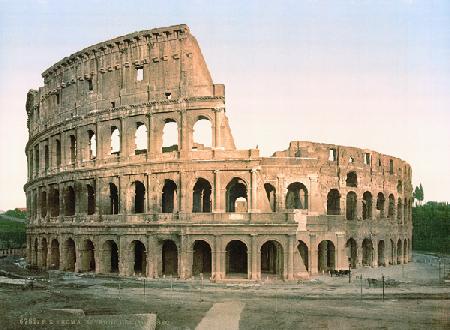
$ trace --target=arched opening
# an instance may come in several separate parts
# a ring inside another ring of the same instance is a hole
[[[65,241],[65,244],[64,249],[66,253],[65,256],[65,262],[66,262],[65,266],[65,270],[67,271],[74,272],[75,270],[76,256],[75,243],[70,237],[69,239]]]
[[[178,253],[176,244],[171,240],[166,240],[163,242],[162,249],[162,274],[168,276],[176,276],[178,273]]]
[[[404,223],[407,223],[409,215],[408,212],[408,201],[406,197],[404,200],[403,208],[404,206]]]
[[[193,247],[193,253],[192,274],[195,276],[201,274],[205,275],[206,273],[208,278],[211,273],[212,267],[212,254],[210,245],[206,242],[202,240],[195,240]]]
[[[248,263],[247,246],[242,241],[236,240],[232,240],[227,244],[226,249],[226,277],[235,277],[248,278]]]
[[[283,263],[284,259],[282,247],[280,243],[276,241],[271,240],[264,243],[261,247],[261,274],[266,276],[269,275],[275,275],[278,277],[282,277],[283,273]]]
[[[390,258],[389,262],[391,265],[395,264],[395,244],[393,240],[391,238],[390,240]]]
[[[366,191],[363,195],[363,199],[362,203],[363,209],[363,220],[370,219],[372,218],[372,195],[370,192]]]
[[[230,181],[226,187],[226,212],[247,212],[248,210],[247,187],[245,181],[239,178],[235,177]]]
[[[371,240],[366,238],[366,239],[363,240],[362,247],[363,253],[362,258],[362,265],[365,266],[372,266],[373,262],[373,245]]]
[[[355,192],[351,191],[352,192],[348,192],[346,199],[346,219],[349,220],[355,220],[356,218],[357,212],[356,207],[357,209],[357,196]]]
[[[356,241],[352,238],[349,238],[346,243],[347,253],[349,263],[352,269],[357,267],[357,245]]]
[[[34,265],[39,266],[39,261],[40,261],[38,257],[39,256],[38,253],[39,247],[38,238],[35,238],[34,244],[34,248],[33,263]]]
[[[113,155],[119,155],[120,153],[121,148],[120,133],[119,129],[115,126],[112,126],[111,129],[111,150],[110,154]]]
[[[272,212],[276,212],[276,190],[274,186],[269,183],[265,183],[264,186],[266,193],[267,198]]]
[[[394,218],[395,200],[393,194],[390,194],[388,198],[389,199],[388,212],[388,218],[390,218],[390,219]]]
[[[42,241],[41,259],[41,264],[44,269],[48,268],[47,267],[48,248],[48,246],[46,238],[43,238]]]
[[[47,213],[47,195],[46,191],[42,191],[41,194],[40,202],[41,206],[41,215],[44,219],[46,217]]]
[[[208,118],[203,116],[199,116],[196,122],[193,127],[193,143],[192,150],[200,149],[204,149],[206,147],[212,147],[212,127],[211,123]]]
[[[397,219],[399,224],[403,223],[402,222],[402,213],[403,209],[402,200],[401,198],[398,198],[397,209]]]
[[[332,189],[328,192],[327,197],[327,215],[339,215],[340,213],[340,194],[338,190],[336,189]]]
[[[207,213],[211,212],[211,194],[212,188],[210,182],[202,178],[199,178],[194,186],[193,191],[193,200],[192,213]]]
[[[178,128],[177,124],[174,120],[170,119],[166,119],[165,124],[163,129],[162,144],[162,151],[163,153],[175,151],[178,151]]]
[[[400,240],[398,240],[397,245],[397,264],[401,264],[403,263],[402,256],[403,256],[402,241]]]
[[[59,269],[60,265],[60,249],[58,240],[54,239],[51,242],[51,249],[50,264],[50,268],[53,269]]]
[[[117,186],[113,183],[109,183],[110,201],[110,214],[118,214],[119,212],[119,199],[118,190]]]
[[[55,217],[59,216],[60,212],[60,199],[59,190],[54,188],[53,187],[50,191],[49,202],[50,216]]]
[[[335,269],[336,262],[335,257],[335,247],[332,241],[328,240],[325,240],[320,242],[318,246],[318,271],[320,272],[324,272]]]
[[[119,258],[118,247],[115,241],[111,240],[107,240],[103,245],[103,272],[110,273],[118,273],[119,271]]]
[[[398,193],[402,193],[403,185],[401,180],[398,180],[397,187],[397,191]]]
[[[148,131],[146,125],[140,122],[139,121],[136,125],[135,140],[135,155],[143,154],[147,153],[148,137]]]
[[[302,267],[303,265],[304,270],[309,271],[309,261],[308,248],[306,244],[302,241],[298,241],[298,245],[297,248],[299,252],[301,260],[301,262],[303,263]]]
[[[384,218],[385,202],[385,198],[383,193],[379,192],[377,196],[377,202],[376,207],[379,212],[379,218]]]
[[[347,173],[346,182],[346,186],[349,187],[357,187],[357,175],[355,171],[352,171]]]
[[[404,240],[403,251],[403,261],[404,263],[408,263],[408,243],[406,239]]]
[[[70,160],[72,164],[76,162],[77,152],[77,143],[75,135],[70,135],[69,140],[70,138]]]
[[[288,191],[286,195],[286,209],[307,209],[308,207],[308,192],[304,184],[297,182],[293,183],[291,183],[288,187]]]
[[[96,157],[96,134],[91,130],[88,131],[89,145],[89,158],[91,159],[95,159]]]
[[[177,198],[177,186],[174,181],[166,179],[163,187],[162,194],[162,213],[172,213],[176,212]]]
[[[145,187],[143,183],[139,181],[135,181],[134,184],[135,191],[134,194],[134,213],[138,214],[139,213],[144,213],[145,205]]]
[[[60,167],[61,163],[61,143],[59,139],[57,139],[56,142],[56,164],[58,168]]]
[[[64,216],[71,216],[75,215],[75,191],[73,187],[72,186],[68,186],[65,190],[64,200],[65,212]]]
[[[95,190],[92,185],[87,184],[89,185],[86,186],[87,190],[87,214],[90,215],[95,214],[96,203],[95,196]]]
[[[46,174],[49,168],[49,149],[48,145],[45,145],[44,148],[44,168],[46,172]],[[48,141],[47,142],[48,144]]]
[[[81,255],[81,271],[86,272],[96,272],[95,250],[93,242],[90,240],[85,240],[83,243],[83,247]]]
[[[384,240],[380,240],[378,243],[378,265],[381,266],[386,266],[385,259],[385,244]]]
[[[134,257],[134,261],[133,266],[134,275],[141,275],[146,276],[147,256],[147,254],[145,246],[142,242],[138,240],[134,240],[133,242],[132,240],[132,252]]]

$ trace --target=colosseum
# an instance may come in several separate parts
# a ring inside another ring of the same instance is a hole
[[[346,270],[350,267],[377,267],[409,262],[411,255],[411,212],[412,200],[411,167],[403,160],[366,149],[302,141],[292,141],[286,150],[277,151],[270,157],[261,157],[258,149],[236,150],[225,109],[225,86],[214,84],[198,44],[186,24],[131,33],[91,46],[64,58],[43,72],[44,86],[28,92],[26,106],[29,134],[26,152],[28,163],[28,180],[25,186],[29,216],[27,232],[27,256],[31,265],[39,268],[154,278],[170,276],[185,279],[203,276],[214,281],[230,279],[253,280],[273,279],[292,280],[334,270]],[[196,141],[196,126],[205,122],[210,129],[210,141]],[[177,142],[171,144],[166,141],[166,131],[175,128]]]

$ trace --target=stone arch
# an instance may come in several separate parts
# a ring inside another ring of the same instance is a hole
[[[75,242],[72,238],[68,238],[64,243],[65,259],[65,263],[64,270],[68,271],[73,272],[75,271],[76,259],[76,247]]]
[[[376,208],[379,212],[379,218],[384,218],[385,206],[385,198],[383,193],[381,192],[379,192],[377,196],[377,199]]]
[[[111,138],[110,153],[112,155],[119,155],[121,150],[121,136],[119,128],[116,126],[111,126],[111,133],[110,140]]]
[[[357,210],[357,196],[355,192],[351,191],[347,193],[346,200],[346,219],[349,220],[356,220]]]
[[[131,249],[133,258],[132,267],[133,274],[138,275],[146,276],[147,260],[147,253],[146,248],[144,243],[143,243],[139,240],[133,240],[131,243]]]
[[[213,128],[212,121],[206,116],[201,115],[197,117],[197,119],[192,127],[193,131],[193,137],[192,141],[193,141],[192,149],[194,150],[198,149],[202,149],[206,147],[213,147]]]
[[[335,247],[334,243],[330,240],[324,240],[319,243],[318,248],[318,271],[321,272],[325,272],[330,270],[334,270],[336,266],[336,258]]]
[[[162,190],[162,213],[173,213],[177,212],[177,186],[173,180],[166,179]]]
[[[336,189],[332,189],[328,192],[327,197],[327,215],[339,215],[340,213],[340,196],[341,198],[339,191]]]
[[[93,186],[89,184],[86,185],[87,195],[87,213],[88,215],[92,215],[95,214],[96,204],[96,202],[95,198],[96,198],[95,194],[95,190]]]
[[[85,239],[82,244],[81,255],[81,271],[84,272],[95,272],[96,270],[95,249],[94,243],[89,239]]]
[[[161,148],[162,153],[170,152],[179,150],[179,139],[178,124],[174,119],[168,118],[164,120],[164,125],[162,131],[162,150]]]
[[[403,261],[405,264],[408,263],[408,243],[407,239],[404,239],[403,250]]]
[[[357,173],[355,171],[351,171],[347,173],[346,182],[346,186],[349,187],[357,187]]]
[[[192,270],[192,274],[195,276],[202,274],[211,274],[212,270],[212,252],[211,247],[209,243],[203,240],[195,240],[193,246],[193,255]]]
[[[297,247],[300,257],[301,261],[303,264],[304,269],[307,271],[309,271],[309,251],[308,247],[304,241],[300,240],[299,239]]]
[[[225,271],[226,277],[239,277],[248,278],[248,249],[246,244],[240,240],[230,240],[226,246],[225,251],[226,252],[225,259]]]
[[[278,277],[283,277],[284,259],[283,247],[278,241],[274,240],[269,240],[261,245],[260,252],[260,258],[261,274],[268,275],[275,275]]]
[[[394,194],[390,194],[388,198],[389,202],[388,209],[388,218],[393,219],[394,217],[395,203],[395,199],[393,195]]]
[[[398,198],[397,207],[397,219],[399,224],[403,223],[402,222],[402,212],[403,208],[402,203],[402,199],[400,198]]]
[[[308,209],[308,191],[306,187],[303,183],[295,182],[288,185],[285,204],[285,209]]]
[[[363,220],[373,219],[372,218],[372,194],[368,191],[367,191],[363,193],[363,198],[362,202],[363,210]]]
[[[119,194],[117,186],[113,183],[109,183],[109,193],[110,205],[109,214],[118,214],[120,205],[119,204]]]
[[[395,264],[396,260],[395,259],[395,244],[393,240],[391,239],[389,240],[390,244],[390,252],[389,256],[390,258],[389,262],[391,265]]]
[[[73,186],[68,186],[65,188],[64,199],[64,215],[67,216],[71,216],[75,215],[75,207],[76,203],[75,196],[75,190]]]
[[[44,236],[41,241],[41,265],[45,270],[47,267],[48,249],[48,245],[47,240]]]
[[[143,154],[147,153],[148,143],[148,132],[147,127],[144,123],[140,122],[136,122],[136,129],[134,137],[135,145],[135,155]]]
[[[209,181],[203,178],[198,178],[193,188],[193,200],[192,213],[210,213],[212,210],[212,204],[211,197],[212,189],[211,185]]]
[[[380,240],[378,243],[378,252],[377,250],[378,258],[378,266],[384,266],[386,265],[385,256],[385,242],[384,240]]]
[[[133,202],[134,200],[133,207],[134,214],[145,213],[145,196],[146,191],[144,183],[140,181],[134,181],[132,185],[134,189],[134,195]]]
[[[60,265],[60,245],[58,240],[57,239],[53,239],[51,242],[50,247],[51,251],[50,260],[50,265],[49,265],[51,269],[59,269]]]
[[[117,243],[113,240],[107,240],[103,243],[102,254],[102,272],[107,273],[118,273],[119,271],[119,251]]]
[[[50,216],[52,217],[56,217],[60,215],[60,197],[59,190],[53,187],[50,189],[49,200],[49,204]]]
[[[273,185],[269,183],[265,183],[264,186],[264,187],[269,204],[272,212],[276,212],[276,189]]]
[[[97,146],[96,139],[96,135],[94,131],[92,130],[88,130],[88,135],[89,153],[89,159],[95,159],[96,157]]]
[[[367,238],[365,238],[362,243],[362,265],[365,266],[372,266],[373,264],[373,245],[371,240]]]
[[[346,244],[348,260],[351,267],[352,268],[356,268],[357,266],[357,255],[358,253],[357,248],[357,244],[356,240],[351,237],[347,240]]]
[[[178,250],[177,246],[173,240],[164,240],[162,243],[162,275],[178,276]]]
[[[44,189],[42,192],[41,190],[40,203],[41,215],[44,219],[46,217],[47,213],[47,193]]]
[[[242,179],[235,176],[228,184],[226,187],[226,212],[248,212],[248,193],[247,186],[246,182]],[[243,200],[241,199],[245,199],[245,203]]]

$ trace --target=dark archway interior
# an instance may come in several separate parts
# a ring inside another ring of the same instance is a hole
[[[68,239],[66,242],[66,270],[69,271],[74,272],[75,270],[76,256],[75,247],[75,243],[72,239]]]
[[[162,192],[162,213],[173,213],[175,209],[175,201],[177,189],[177,185],[171,180],[165,180],[165,183]]]
[[[144,204],[145,198],[145,187],[143,183],[139,181],[135,181],[135,196],[134,201],[135,201],[134,205],[134,209],[135,213],[144,213],[144,208],[145,202]]]
[[[276,212],[276,190],[274,186],[268,183],[265,183],[264,186],[269,204],[272,212]]]
[[[109,183],[110,193],[110,214],[118,214],[119,212],[119,201],[118,190],[116,185],[112,183]]]
[[[324,271],[332,270],[335,269],[335,248],[334,243],[328,240],[325,240],[320,243],[318,247],[318,268],[319,272]]]
[[[176,244],[171,240],[165,240],[162,246],[162,271],[163,275],[174,275],[174,276],[178,274],[178,253]]]
[[[340,213],[340,195],[339,191],[335,189],[331,189],[327,195],[327,215],[339,215]]]
[[[307,209],[308,205],[308,193],[306,188],[303,183],[296,182],[295,183],[291,183],[288,187],[288,191],[286,195],[286,209]]]
[[[92,185],[87,185],[87,196],[88,200],[87,209],[87,214],[90,215],[95,214],[96,203],[95,200],[95,190]]]
[[[146,257],[146,250],[144,244],[140,241],[133,241],[134,245],[134,265],[133,269],[135,274],[140,274],[145,275],[146,273],[147,258]]]
[[[355,192],[350,192],[347,194],[346,205],[346,219],[349,220],[355,220],[357,212],[356,213],[357,203],[357,196]]]
[[[242,198],[246,200],[246,204],[248,204],[247,187],[245,183],[242,179],[238,178],[233,178],[227,186],[226,189],[226,201],[227,199],[226,208],[226,212],[234,212],[238,211],[243,212],[247,212],[248,206],[243,207],[237,211],[236,206],[236,202],[238,198]]]
[[[55,238],[51,243],[51,258],[50,263],[51,261],[50,268],[55,269],[59,269],[60,265],[60,252],[59,243]]]
[[[226,251],[226,274],[240,274],[245,277],[247,277],[248,264],[247,247],[243,242],[234,240],[227,244]]]
[[[364,239],[362,244],[363,254],[362,262],[363,266],[370,266],[372,265],[373,255],[373,248],[372,241],[368,239]]]
[[[349,259],[349,263],[351,266],[351,268],[356,268],[357,266],[357,245],[356,241],[352,238],[351,238],[347,241],[346,245],[347,249],[347,255]]]
[[[211,184],[206,180],[202,178],[199,178],[196,183],[193,190],[193,202],[192,213],[200,213],[202,212],[207,213],[211,212],[211,190],[212,192]]]
[[[204,241],[195,241],[193,249],[193,254],[192,275],[199,275],[200,273],[205,274],[210,274],[212,269],[212,257],[210,245]]]
[[[281,245],[277,242],[273,241],[268,241],[261,246],[261,274],[271,274],[282,275],[283,271],[283,256],[282,249]]]

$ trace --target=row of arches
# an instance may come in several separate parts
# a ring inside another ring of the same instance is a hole
[[[367,191],[362,194],[361,205],[362,213],[361,215],[363,220],[373,219],[373,206],[378,212],[378,218],[386,218],[394,219],[395,215],[395,211],[397,211],[397,219],[399,223],[402,223],[403,212],[406,220],[412,215],[412,200],[405,198],[404,201],[400,198],[397,199],[397,205],[393,194],[389,194],[386,213],[386,202],[384,194],[381,192],[378,193],[376,199],[376,204],[374,205],[372,193]],[[327,195],[327,215],[341,215],[341,193],[336,189],[331,189]],[[356,220],[358,212],[357,211],[358,198],[356,192],[353,191],[349,191],[346,196],[345,205],[345,215],[347,220]]]

